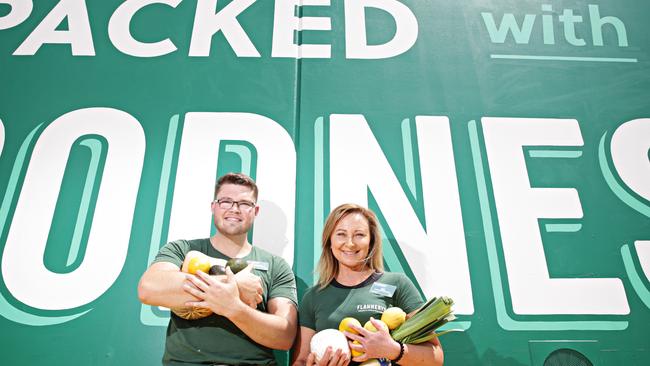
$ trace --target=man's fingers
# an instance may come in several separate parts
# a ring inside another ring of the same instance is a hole
[[[199,270],[199,271],[196,272],[196,276],[198,277],[206,283],[209,284],[216,282],[214,278],[207,273],[204,272]]]
[[[204,301],[189,301],[191,302],[187,302],[183,305],[187,306],[192,307],[208,308],[208,304]]]
[[[246,273],[250,273],[254,267],[253,264],[248,264],[244,269],[237,273],[242,273],[240,272]]]
[[[205,293],[190,284],[185,283],[182,287],[184,291],[197,298],[201,299],[205,299]]]
[[[226,267],[225,272],[226,270],[227,281],[225,282],[230,283],[236,280],[234,278],[234,274],[232,271],[230,267]]]
[[[206,289],[208,287],[207,286],[204,282],[199,279],[195,278],[191,279],[188,279],[184,281],[183,285],[198,290],[202,291]]]
[[[196,276],[190,276],[190,277],[186,279],[185,283],[190,283],[194,288],[202,290],[206,290],[209,286],[204,281]]]

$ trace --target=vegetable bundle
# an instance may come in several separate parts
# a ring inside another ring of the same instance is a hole
[[[454,301],[448,297],[434,297],[428,301],[412,316],[408,319],[400,326],[391,332],[392,338],[406,344],[415,344],[427,342],[435,337],[442,335],[452,330],[435,333],[435,330],[456,318],[453,314],[451,307]]]

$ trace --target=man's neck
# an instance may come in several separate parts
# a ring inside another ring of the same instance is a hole
[[[246,235],[236,236],[227,236],[217,232],[218,233],[210,238],[210,242],[215,249],[229,257],[234,258],[240,258],[245,256],[250,253],[252,246],[248,241]]]

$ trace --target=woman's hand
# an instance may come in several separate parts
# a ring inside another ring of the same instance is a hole
[[[307,359],[306,366],[345,366],[349,364],[350,360],[348,356],[339,349],[333,352],[331,347],[328,347],[322,358],[316,363],[316,356],[313,352],[309,354]]]
[[[369,319],[378,331],[373,332],[355,325],[350,326],[359,333],[355,334],[348,332],[344,332],[347,337],[352,340],[349,343],[351,349],[364,353],[351,359],[356,362],[362,362],[374,358],[381,358],[394,359],[398,357],[401,349],[399,343],[392,339],[388,330],[383,323],[373,318]],[[356,340],[359,344],[351,342]]]

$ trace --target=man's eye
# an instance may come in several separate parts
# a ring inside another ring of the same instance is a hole
[[[228,209],[232,207],[233,205],[233,201],[229,200],[218,200],[217,202],[220,208],[224,209]]]
[[[254,204],[253,204],[249,202],[240,202],[239,205],[246,208],[250,208],[249,209],[254,207]]]

